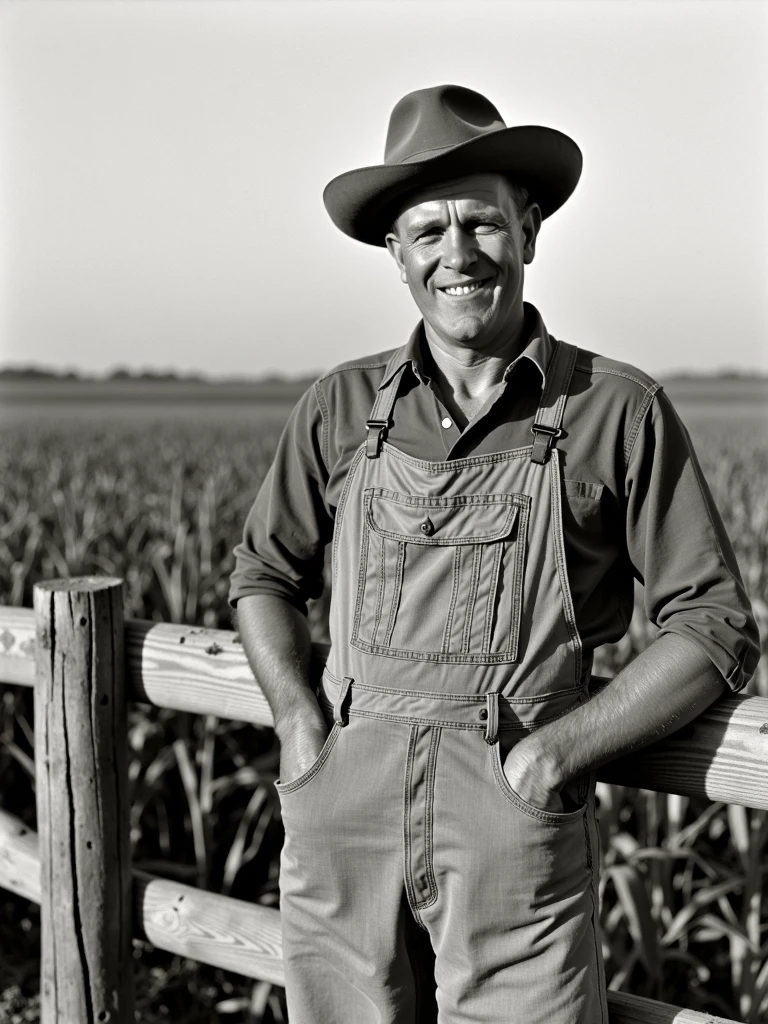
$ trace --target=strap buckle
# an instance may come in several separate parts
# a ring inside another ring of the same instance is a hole
[[[547,425],[534,423],[530,431],[535,435],[541,433],[550,436],[553,440],[561,437],[564,433],[561,428],[551,427]]]
[[[564,431],[558,427],[552,427],[545,424],[534,423],[531,428],[531,432],[534,436],[534,443],[531,457],[531,461],[538,464],[544,464],[547,460],[554,441],[558,439],[564,435]]]
[[[366,454],[368,458],[373,458],[378,457],[389,429],[393,424],[392,420],[389,418],[385,420],[377,419],[370,419],[366,421],[366,425],[368,432],[366,448]]]

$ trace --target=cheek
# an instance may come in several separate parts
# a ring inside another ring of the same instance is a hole
[[[414,289],[424,290],[427,287],[432,270],[435,261],[424,254],[417,256],[410,256],[405,262],[405,269],[409,285]]]

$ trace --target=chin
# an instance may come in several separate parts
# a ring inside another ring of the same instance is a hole
[[[474,342],[482,337],[486,330],[487,326],[485,322],[480,318],[472,317],[466,317],[452,324],[446,324],[443,329],[445,334],[457,343],[465,344],[469,346]]]

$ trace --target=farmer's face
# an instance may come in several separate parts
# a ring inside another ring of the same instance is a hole
[[[506,179],[499,174],[479,173],[431,187],[410,197],[385,241],[429,329],[445,344],[482,351],[493,347],[522,324],[524,266],[534,259],[536,236],[542,219],[537,205],[529,203],[521,217]]]

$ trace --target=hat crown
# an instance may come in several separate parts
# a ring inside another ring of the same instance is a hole
[[[388,165],[405,164],[425,159],[483,135],[504,129],[506,125],[495,106],[482,95],[470,89],[454,85],[442,85],[410,92],[397,103],[391,114],[385,148],[384,163]]]

